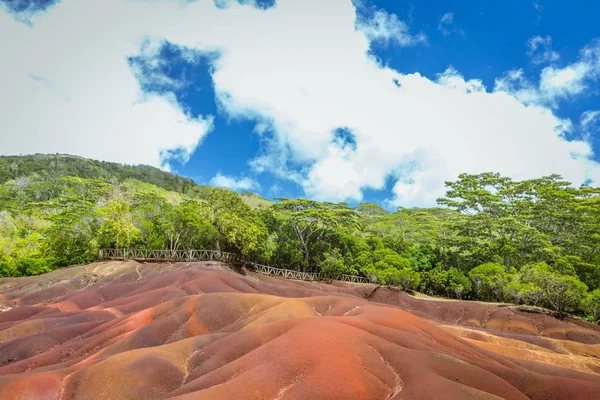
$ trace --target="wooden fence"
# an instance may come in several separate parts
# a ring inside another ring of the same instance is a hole
[[[129,259],[141,261],[217,261],[227,263],[234,263],[240,260],[236,254],[214,250],[158,250],[136,249],[121,248],[121,249],[101,249],[98,257],[102,260],[125,260]]]
[[[311,273],[292,270],[275,268],[273,267],[257,264],[252,264],[257,272],[267,275],[274,276],[280,276],[284,278],[311,281],[333,280],[337,280],[356,283],[369,283],[370,281],[366,278],[353,275],[335,274],[315,273]]]
[[[122,248],[120,249],[100,249],[99,256],[99,260],[130,260],[160,262],[161,261],[218,261],[231,264],[239,262],[244,262],[244,260],[236,254],[214,250],[157,250],[135,249]],[[278,276],[289,279],[293,279],[309,281],[338,280],[355,283],[370,283],[370,280],[364,277],[352,275],[336,274],[312,273],[277,268],[254,263],[246,263],[253,267],[257,272],[271,276]]]

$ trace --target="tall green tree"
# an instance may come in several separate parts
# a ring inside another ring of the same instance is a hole
[[[101,221],[99,230],[100,242],[106,246],[110,246],[114,245],[116,249],[123,247],[128,247],[137,240],[140,230],[135,226],[128,201],[124,197],[120,196],[110,200],[104,205],[98,208],[96,212]]]
[[[246,204],[242,200],[238,194],[232,191],[223,189],[215,189],[210,195],[209,200],[203,204],[204,215],[213,225],[217,231],[215,243],[216,248],[234,251],[256,260],[269,260],[272,254],[269,233],[262,219]]]
[[[306,265],[311,266],[313,263],[313,255],[311,251],[313,247],[333,233],[334,231],[343,227],[348,227],[359,228],[358,216],[356,212],[345,205],[340,205],[329,203],[320,203],[315,201],[303,199],[294,200],[286,199],[279,199],[281,202],[274,205],[274,209],[279,212],[282,222],[288,225],[292,228],[305,259]]]

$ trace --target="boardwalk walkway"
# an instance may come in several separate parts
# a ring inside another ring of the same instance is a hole
[[[218,261],[231,264],[242,262],[253,267],[255,271],[265,275],[274,276],[279,276],[284,278],[311,281],[334,280],[357,283],[372,283],[367,278],[353,275],[335,274],[311,273],[278,268],[249,262],[246,262],[236,254],[214,250],[153,250],[120,248],[122,249],[103,249],[99,251],[99,260],[132,260],[150,262],[175,261],[185,261],[189,262],[198,261]]]

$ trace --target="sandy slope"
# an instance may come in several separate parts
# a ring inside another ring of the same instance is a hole
[[[412,298],[401,292],[364,285],[310,283],[272,278],[250,273],[239,275],[216,263],[141,264],[134,262],[105,262],[56,271],[38,278],[0,279],[0,311],[0,339],[0,399],[473,399],[600,399],[600,328],[575,320],[559,321],[551,317],[480,303],[435,301]]]

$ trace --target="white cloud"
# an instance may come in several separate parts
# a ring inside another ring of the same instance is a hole
[[[596,140],[597,142],[600,138],[600,120],[600,110],[589,110],[581,114],[580,120],[580,126],[584,136],[587,140],[592,141]]]
[[[260,185],[254,180],[248,177],[236,178],[218,173],[211,179],[210,184],[214,186],[228,188],[233,190],[240,191],[246,190],[247,191],[260,189]]]
[[[451,25],[453,22],[454,16],[453,12],[446,12],[442,17],[438,25],[438,30],[442,30],[443,29],[445,25]]]
[[[552,98],[563,97],[580,94],[586,87],[585,80],[589,73],[589,66],[584,63],[579,63],[574,65],[570,65],[564,68],[557,68],[549,67],[544,69],[541,74],[540,86],[540,90]]]
[[[356,168],[357,161],[355,156],[355,152],[348,147],[340,148],[337,143],[333,143],[327,146],[327,154],[316,163],[310,171],[306,179],[302,182],[305,190],[313,198],[320,200],[331,200],[342,201],[346,199],[360,199],[362,195],[360,190],[364,182],[364,174]]]
[[[527,43],[528,48],[527,53],[531,59],[531,61],[535,64],[551,63],[557,61],[560,57],[559,53],[553,50],[552,49],[552,39],[549,35],[544,37],[538,35],[530,38]]]
[[[382,66],[369,55],[370,41],[378,39],[357,26],[355,9],[350,0],[279,0],[274,8],[265,11],[231,2],[226,9],[219,9],[210,1],[182,2],[178,1],[128,2],[117,0],[88,1],[64,0],[30,31],[20,32],[0,21],[0,48],[5,56],[19,58],[18,68],[9,71],[11,78],[22,72],[22,84],[2,81],[28,90],[16,92],[20,106],[1,118],[2,132],[11,131],[23,136],[19,149],[40,148],[47,152],[70,144],[75,153],[103,158],[147,159],[163,148],[193,147],[200,126],[210,126],[206,120],[194,121],[166,97],[150,97],[157,102],[156,110],[131,113],[139,104],[139,86],[129,69],[123,66],[125,55],[138,54],[145,37],[157,41],[164,39],[195,51],[220,52],[220,57],[214,62],[212,75],[220,107],[232,118],[255,120],[265,147],[250,165],[258,172],[270,172],[299,183],[310,197],[332,200],[360,200],[365,188],[382,189],[389,179],[393,185],[392,204],[432,204],[444,191],[444,181],[456,179],[458,173],[498,172],[519,179],[557,173],[576,183],[600,178],[598,163],[591,160],[591,146],[583,141],[566,141],[563,136],[572,126],[539,101],[527,100],[516,91],[528,89],[531,96],[558,91],[556,74],[561,70],[547,69],[544,90],[513,72],[512,80],[490,92],[479,79],[466,80],[453,68],[432,79],[415,74],[405,74]],[[213,180],[227,187],[252,185],[252,179],[218,175]],[[335,130],[345,128],[352,132],[355,146],[346,146],[335,138]],[[38,123],[48,132],[44,146],[30,143],[44,137],[28,133]],[[155,129],[153,123],[143,122],[150,117],[160,118],[159,123],[173,122],[171,130]],[[115,129],[123,119],[135,128],[151,129],[150,137],[136,129]],[[143,152],[133,147],[117,147],[121,136],[128,144],[143,142]],[[28,76],[28,72],[48,80],[51,90]],[[584,51],[580,62],[589,63],[594,57]],[[74,141],[81,136],[93,144],[87,146]],[[47,92],[48,104],[34,97]],[[35,92],[24,84],[44,86]],[[591,75],[586,69],[584,86]],[[28,109],[35,118],[22,114]],[[2,150],[10,140],[3,139]],[[102,151],[95,147],[106,144]]]
[[[523,69],[518,69],[514,70],[510,70],[501,78],[496,79],[495,84],[494,91],[508,93],[512,95],[524,104],[538,104],[542,105],[546,103],[554,103],[554,98],[547,99],[544,96],[534,84],[525,78],[525,74]]]
[[[134,164],[141,163],[168,168],[169,159],[175,158],[185,162],[201,140],[212,128],[211,116],[194,118],[179,106],[171,94],[161,96],[143,93],[134,72],[128,67],[127,56],[139,54],[148,32],[135,15],[136,7],[121,1],[108,0],[101,3],[66,1],[55,6],[49,11],[33,18],[33,28],[12,19],[8,14],[0,12],[0,50],[7,61],[0,63],[0,147],[3,154],[18,154],[40,152],[72,153],[88,157]],[[147,46],[144,56],[153,57],[151,48]]]
[[[583,113],[582,112],[581,119],[581,125],[586,128],[589,128],[593,124],[597,122],[600,122],[600,110],[590,110]]]
[[[268,191],[268,195],[272,198],[276,198],[281,196],[283,192],[282,186],[277,183],[276,183],[272,185],[271,185]]]
[[[358,16],[356,20],[356,28],[365,34],[366,37],[371,41],[381,40],[386,42],[394,41],[402,46],[411,46],[417,44],[426,42],[426,36],[422,33],[414,35],[410,34],[410,30],[407,24],[399,19],[396,14],[390,14],[382,10],[376,10],[372,16],[368,17]]]
[[[448,36],[453,33],[457,33],[464,36],[464,31],[460,28],[453,28],[454,22],[454,16],[453,12],[446,12],[441,18],[438,25],[438,29],[444,36]]]
[[[536,104],[556,107],[559,100],[572,98],[588,91],[591,83],[597,81],[600,76],[600,40],[595,40],[581,50],[579,60],[563,67],[548,66],[541,71],[539,83],[537,86],[525,79],[522,69],[510,71],[503,77],[496,80],[495,90],[509,92],[523,102],[527,104]]]
[[[542,5],[539,1],[534,1],[533,6],[535,11],[536,17],[535,25],[536,24],[537,26],[541,22],[543,10],[544,7]]]

